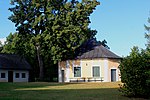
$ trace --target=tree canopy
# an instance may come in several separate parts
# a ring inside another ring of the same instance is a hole
[[[147,42],[147,47],[150,48],[150,26],[146,25],[144,25],[144,26],[146,30],[145,37],[147,38],[148,44]],[[150,25],[150,18],[148,18],[148,22]]]
[[[148,41],[147,46],[146,44],[147,48],[145,50],[143,49],[140,51],[138,47],[133,47],[133,48],[129,56],[125,57],[121,62],[120,67],[121,76],[121,80],[123,83],[120,90],[123,94],[127,96],[138,97],[150,98],[150,66],[150,32],[150,27],[145,25],[145,28],[147,31],[145,35]],[[150,19],[148,19],[149,24],[150,23]]]
[[[148,82],[149,78],[150,78],[148,74],[146,74],[148,73],[146,72],[150,70],[150,64],[149,66],[150,60],[150,56],[147,51],[143,50],[140,53],[140,49],[139,51],[138,47],[134,47],[131,52],[129,56],[125,57],[122,61],[120,65],[121,77],[121,81],[123,82],[123,86],[121,86],[121,89],[120,89],[123,94],[127,96],[140,97],[144,97],[144,98],[148,97],[150,92],[148,88],[150,88],[150,84]]]
[[[68,59],[74,56],[75,49],[79,47],[83,42],[96,36],[96,30],[93,30],[88,27],[90,23],[90,19],[89,17],[92,13],[95,10],[96,6],[100,4],[98,1],[94,0],[83,0],[81,1],[75,0],[25,0],[11,0],[12,8],[8,8],[12,13],[12,15],[8,18],[15,24],[17,32],[17,41],[14,47],[16,51],[14,51],[15,53],[20,54],[25,56],[28,55],[32,55],[33,57],[37,57],[39,67],[40,71],[40,79],[43,79],[44,71],[44,67],[49,66],[50,61],[52,63],[56,63],[59,61],[63,60]],[[9,46],[9,43],[6,45]],[[7,48],[6,46],[4,49]]]

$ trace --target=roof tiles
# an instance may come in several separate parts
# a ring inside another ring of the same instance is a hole
[[[0,69],[5,69],[20,70],[30,70],[31,68],[31,67],[27,61],[23,58],[18,55],[12,54],[0,54]]]

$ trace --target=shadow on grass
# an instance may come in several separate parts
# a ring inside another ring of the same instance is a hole
[[[0,91],[3,90],[12,90],[22,88],[38,88],[48,86],[62,86],[70,84],[77,84],[77,83],[55,83],[41,82],[28,82],[30,83],[26,82],[28,83],[22,82],[17,83],[19,82],[14,83],[16,82],[11,83],[13,82],[0,82]],[[78,83],[78,85],[79,84],[81,83]]]
[[[91,83],[87,84],[83,83],[61,83],[63,84],[57,83],[49,83],[40,82],[36,83],[13,83],[11,84],[3,83],[4,87],[7,88],[8,85],[8,89],[5,89],[5,90],[0,88],[0,100],[145,100],[147,99],[133,98],[129,98],[122,96],[120,92],[119,93],[118,88],[104,88],[98,87],[103,85],[103,83],[101,84],[95,84]],[[0,87],[2,87],[1,85],[3,84],[1,84]],[[15,86],[14,87],[14,88],[11,87]]]
[[[31,88],[34,89],[34,87],[37,91],[39,88],[39,90],[43,88],[44,89],[45,88],[50,89],[52,87],[63,87],[64,85],[64,87],[68,85],[71,86],[72,86],[71,89],[74,88],[76,89],[76,85],[80,85],[84,84],[85,86],[85,83],[87,87],[87,84],[93,84],[91,85],[96,84],[94,83],[88,83],[82,82],[76,83],[78,82],[66,83],[59,83],[45,82],[18,82],[20,83],[16,82],[17,83],[13,82],[14,83],[10,82],[3,82],[1,83],[0,81],[0,91],[3,90],[13,90],[17,89],[15,90],[19,89],[22,90],[20,89],[30,90]],[[97,84],[102,84],[102,83],[95,83]],[[104,84],[106,83],[103,83],[103,85]],[[83,88],[82,86],[81,88]]]
[[[53,99],[58,100],[126,100],[128,99],[120,95],[117,89],[112,88],[110,89],[106,88],[104,89],[62,89],[58,90],[60,89],[54,90],[56,89],[46,90],[22,90],[8,91],[4,91],[5,95],[0,95],[0,100],[13,100],[11,99],[16,100],[55,100]],[[1,93],[3,94],[2,91]]]

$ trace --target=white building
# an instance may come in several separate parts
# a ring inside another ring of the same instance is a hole
[[[91,39],[84,44],[80,46],[80,47],[74,58],[59,62],[58,66],[58,81],[61,82],[111,82],[120,81],[120,71],[118,67],[122,58],[111,51],[105,47],[95,40],[93,39]]]
[[[28,82],[29,80],[29,71],[31,68],[28,62],[23,58],[17,55],[11,54],[0,54],[0,82]]]

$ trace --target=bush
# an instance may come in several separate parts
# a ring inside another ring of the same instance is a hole
[[[132,50],[132,51],[129,56],[126,57],[122,60],[119,69],[120,67],[121,76],[121,80],[123,84],[123,85],[120,86],[120,90],[124,95],[132,97],[139,97],[148,98],[150,94],[150,58],[146,51],[139,52],[139,49],[136,47],[135,46]]]

